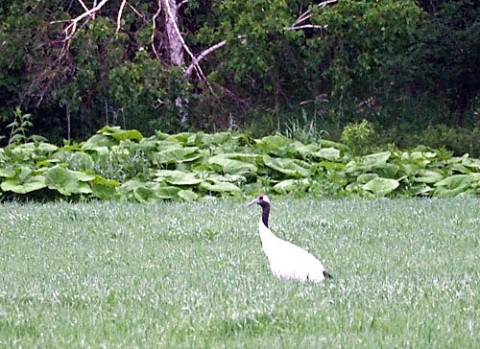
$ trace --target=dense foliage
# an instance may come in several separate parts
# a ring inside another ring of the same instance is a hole
[[[189,201],[221,195],[253,196],[261,191],[283,194],[333,196],[394,197],[480,195],[480,160],[466,156],[454,157],[448,152],[424,148],[416,149],[410,152],[394,150],[379,152],[361,156],[355,155],[347,145],[323,140],[316,143],[304,144],[279,135],[255,139],[243,134],[225,132],[213,134],[191,133],[168,134],[157,132],[154,136],[145,138],[136,130],[123,130],[117,127],[106,127],[83,143],[66,144],[62,148],[42,141],[13,144],[0,149],[0,193],[4,198],[21,197],[95,197],[101,199],[130,200],[143,202],[164,199]]]
[[[375,124],[378,132],[390,142],[409,145],[422,137],[418,131],[441,124],[469,129],[477,122],[480,81],[480,4],[473,0],[447,0],[425,1],[404,0],[306,1],[263,0],[241,1],[179,1],[175,18],[167,16],[165,5],[176,3],[172,0],[106,1],[102,7],[79,21],[72,32],[72,21],[104,1],[5,0],[0,3],[0,127],[3,145],[9,138],[8,124],[15,121],[14,112],[18,106],[24,113],[31,113],[35,132],[59,144],[63,139],[84,139],[106,124],[138,129],[145,134],[158,130],[174,132],[190,129],[213,131],[239,128],[252,130],[263,135],[282,127],[283,123],[298,120],[304,113],[315,122],[316,128],[328,130],[332,138],[339,138],[345,124],[366,119]],[[174,52],[171,25],[174,19],[183,38],[179,50]],[[466,151],[468,144],[447,141],[454,151]],[[194,56],[200,59],[198,66],[190,67]]]

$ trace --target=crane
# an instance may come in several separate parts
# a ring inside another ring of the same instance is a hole
[[[323,282],[326,278],[333,278],[318,259],[311,254],[299,247],[274,235],[268,226],[268,222],[270,210],[270,201],[266,194],[261,194],[246,205],[249,206],[256,204],[262,207],[262,214],[259,221],[258,228],[263,250],[269,261],[271,272],[276,278],[284,280],[295,280],[304,282],[307,281],[317,283]]]

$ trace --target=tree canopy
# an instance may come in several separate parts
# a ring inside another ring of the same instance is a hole
[[[10,136],[8,125],[15,121],[15,109],[31,114],[34,131],[54,141],[86,137],[106,124],[138,129],[147,134],[157,130],[172,132],[189,129],[219,130],[239,127],[270,130],[277,122],[305,114],[320,119],[326,128],[367,119],[383,127],[402,124],[420,128],[437,123],[458,126],[471,126],[477,121],[480,81],[480,2],[472,0],[442,0],[430,1],[398,0],[313,1],[159,0],[68,0],[22,1],[4,0],[0,5],[0,123],[4,143]]]

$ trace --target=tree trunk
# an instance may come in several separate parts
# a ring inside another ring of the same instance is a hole
[[[166,28],[168,40],[169,55],[170,63],[173,65],[180,66],[185,63],[184,55],[184,51],[183,47],[181,34],[179,30],[178,21],[178,8],[176,0],[160,0],[159,3],[161,3],[162,7],[165,11],[165,18]]]
[[[178,6],[175,0],[159,0],[159,4],[164,10],[165,23],[168,40],[168,54],[171,65],[182,66],[185,64],[183,39],[180,32],[178,24]],[[175,104],[179,111],[180,117],[180,121],[183,125],[187,121],[188,117],[187,106],[189,102],[180,96],[175,99]]]

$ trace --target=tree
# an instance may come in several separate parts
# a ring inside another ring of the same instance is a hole
[[[444,99],[450,111],[450,123],[459,126],[464,124],[466,111],[471,107],[480,90],[480,29],[480,5],[478,1],[470,0],[454,1],[441,0],[437,1],[420,1],[420,5],[427,15],[426,19],[422,24],[421,28],[416,32],[416,43],[412,46],[408,63],[411,67],[410,81],[416,83],[416,88],[428,91],[432,95]]]
[[[459,124],[478,94],[478,6],[474,0],[455,1],[373,0],[338,1],[232,0],[71,0],[19,1],[7,0],[0,3],[0,98],[0,116],[9,119],[17,106],[31,115],[35,134],[56,135],[52,140],[59,141],[64,138],[83,138],[106,124],[117,124],[127,128],[137,128],[147,135],[158,129],[169,132],[187,129],[223,129],[251,123],[258,126],[263,117],[266,133],[287,118],[321,115],[326,123],[334,119],[339,130],[346,122],[366,119],[388,125],[410,121],[397,118],[399,105],[403,103],[406,115],[417,115],[410,111],[426,97],[436,105],[448,105],[453,119]]]

